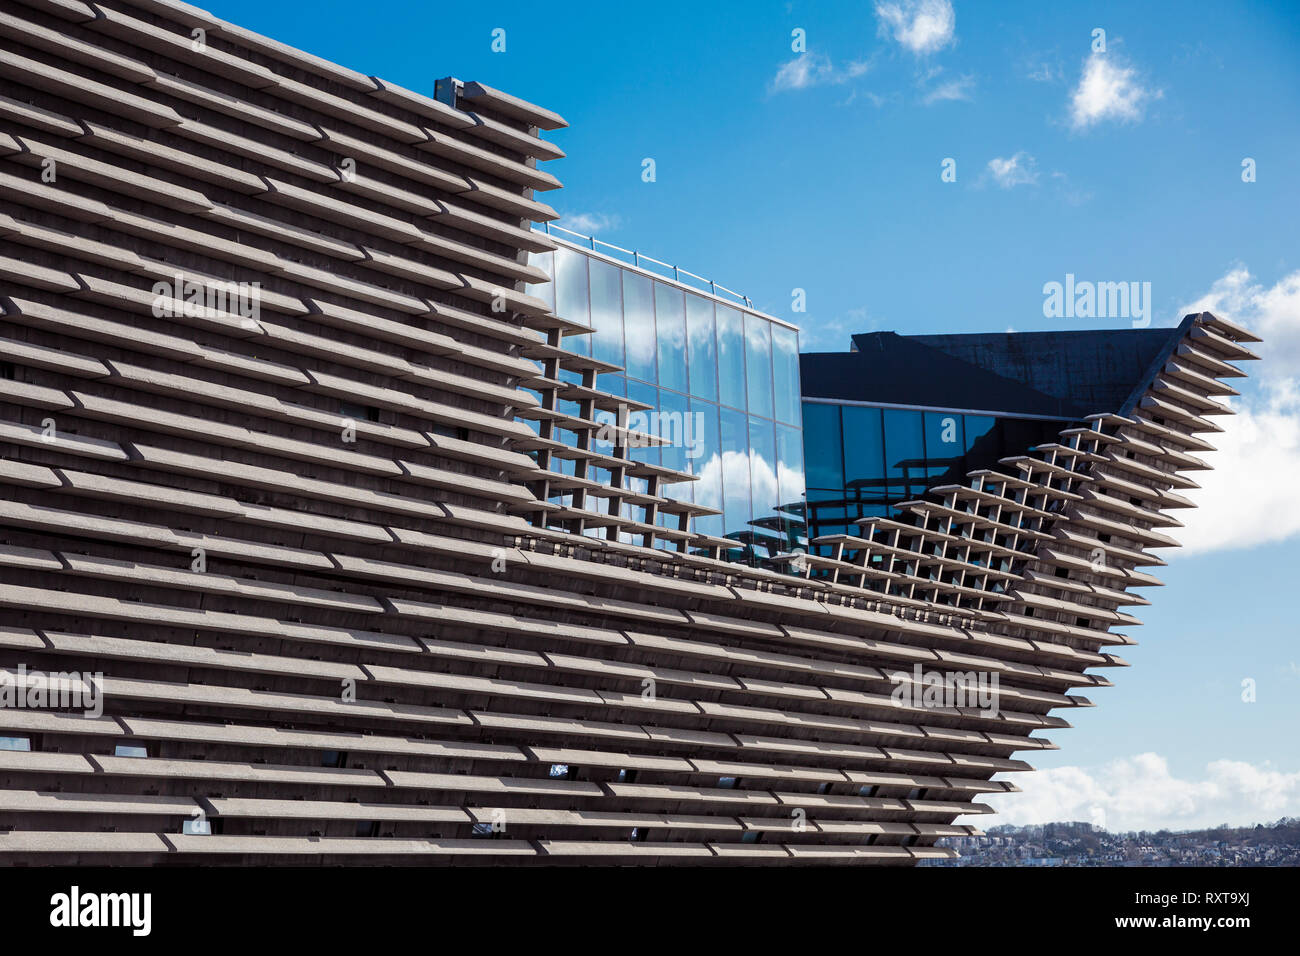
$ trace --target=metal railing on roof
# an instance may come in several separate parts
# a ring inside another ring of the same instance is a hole
[[[711,294],[729,296],[744,304],[748,309],[753,309],[753,303],[749,297],[720,285],[712,280],[631,249],[627,249],[566,228],[547,222],[540,224],[546,234],[550,236],[554,232],[561,232],[580,240],[594,251],[600,252],[599,246],[631,257],[631,265],[652,272],[656,270],[646,268],[642,263],[651,263],[671,272],[672,279],[680,284],[687,285],[691,284],[683,281],[683,276],[696,280],[706,286]]]

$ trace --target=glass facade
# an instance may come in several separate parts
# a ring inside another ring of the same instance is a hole
[[[718,510],[720,514],[695,517],[694,530],[733,540],[728,558],[758,564],[777,554],[805,547],[803,455],[797,331],[762,315],[565,244],[553,253],[534,254],[530,261],[553,277],[552,283],[531,287],[529,291],[551,303],[557,315],[593,327],[593,334],[566,337],[566,348],[623,367],[624,371],[599,375],[597,388],[650,406],[641,419],[633,409],[629,425],[668,440],[666,446],[629,449],[630,457],[697,477],[660,486],[663,496]],[[645,491],[645,480],[628,477],[624,483],[630,491]],[[643,508],[625,503],[626,516],[641,521]],[[660,513],[659,524],[676,528],[677,516]],[[614,411],[598,411],[596,420],[615,422]],[[608,472],[597,472],[595,480],[608,481]],[[561,441],[577,437],[561,431]]]
[[[1026,454],[1032,446],[1057,440],[1061,430],[1071,425],[1068,421],[973,415],[946,411],[928,411],[807,401],[803,402],[803,437],[807,462],[808,531],[810,539],[829,534],[857,534],[856,520],[865,517],[898,518],[898,503],[917,499],[931,487],[966,483],[969,471],[997,467],[1001,458]]]

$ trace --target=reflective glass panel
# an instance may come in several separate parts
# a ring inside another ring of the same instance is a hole
[[[803,410],[803,438],[807,453],[807,484],[809,488],[838,489],[844,488],[844,464],[840,417],[842,408],[837,405],[817,403],[805,403]]]
[[[753,523],[756,541],[765,542],[770,553],[776,553],[782,550],[783,537],[777,511],[779,496],[775,437],[773,423],[767,420],[750,416],[749,421],[750,471]]]
[[[555,313],[561,317],[584,325],[589,324],[588,295],[587,257],[575,251],[562,247],[555,249]]]
[[[661,388],[659,392],[657,432],[659,436],[671,443],[660,448],[662,466],[679,471],[687,471],[687,442],[691,439],[687,432],[691,426],[687,396]],[[676,497],[685,490],[685,500],[689,500],[689,482],[667,486],[665,494],[670,497]]]
[[[526,291],[530,294],[541,299],[547,303],[553,314],[555,310],[555,288],[553,280],[547,282],[531,283],[526,286]],[[554,253],[550,251],[534,252],[529,253],[528,265],[543,270],[548,276],[554,277]]]
[[[656,409],[658,402],[658,390],[650,385],[628,380],[628,398],[651,405],[650,411],[636,410],[629,413],[628,426],[631,431],[653,433],[653,420],[650,413]],[[660,448],[655,446],[629,447],[629,457],[634,460],[654,464],[660,464]],[[637,490],[645,490],[646,485],[643,479],[628,479],[636,482]]]
[[[744,413],[722,407],[720,411],[725,536],[748,540],[751,519],[750,471],[747,418]]]
[[[610,264],[593,259],[590,264],[591,294],[591,320],[594,328],[593,357],[601,360],[620,365],[624,363],[622,300],[620,276],[621,270]]]
[[[688,294],[686,298],[686,310],[689,344],[689,374],[691,395],[717,402],[717,350],[715,338],[714,307],[711,301],[702,297]]]
[[[654,319],[653,292],[653,281],[647,277],[630,272],[623,272],[624,329],[626,356],[626,374],[631,378],[653,383],[656,379],[656,353],[657,349]]]
[[[685,393],[687,389],[687,362],[685,309],[683,291],[662,283],[655,283],[655,301],[658,365],[658,382],[661,386]]]
[[[718,351],[718,372],[720,399],[723,404],[742,409],[746,407],[746,397],[743,318],[739,311],[724,305],[716,305],[716,316]]]
[[[890,496],[893,502],[913,499],[921,495],[927,487],[923,436],[922,413],[918,411],[891,409],[883,409],[885,436],[886,473]]]
[[[774,324],[771,328],[774,402],[776,417],[779,421],[795,425],[799,424],[800,396],[798,341],[797,332]]]
[[[698,454],[690,459],[690,471],[700,477],[692,484],[695,503],[722,511],[722,481],[723,465],[717,405],[692,399],[691,405],[698,437],[700,441]],[[700,532],[721,537],[723,531],[723,515],[696,517],[694,527]]]
[[[984,467],[994,467],[1000,457],[1004,457],[998,424],[998,419],[992,416],[974,416],[968,415],[964,417],[964,473]]]
[[[855,502],[864,516],[882,516],[888,496],[888,487],[885,468],[883,426],[880,409],[845,405],[842,409],[844,433],[846,499]],[[812,453],[807,456],[812,461]]]
[[[746,368],[748,407],[749,413],[773,418],[773,388],[771,332],[771,323],[756,316],[745,314]]]
[[[804,509],[805,481],[803,471],[803,440],[799,429],[778,424],[776,428],[778,494],[778,509],[784,519],[784,525],[787,536],[787,550],[804,544]]]
[[[930,487],[955,483],[960,484],[965,482],[963,416],[952,412],[925,412],[924,419],[927,484]]]

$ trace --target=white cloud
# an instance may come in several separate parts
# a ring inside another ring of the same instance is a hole
[[[1184,493],[1199,507],[1175,513],[1187,526],[1173,532],[1187,554],[1250,547],[1283,540],[1300,534],[1300,508],[1295,499],[1295,477],[1300,475],[1300,396],[1294,380],[1274,380],[1264,383],[1262,395],[1235,402],[1236,416],[1216,420],[1226,431],[1204,436],[1217,450],[1203,455],[1214,469],[1190,474],[1203,487]]]
[[[1144,105],[1148,100],[1158,97],[1162,94],[1141,85],[1135,68],[1123,64],[1113,52],[1092,54],[1085,62],[1079,83],[1072,93],[1070,103],[1070,117],[1072,126],[1077,130],[1085,129],[1105,120],[1135,121],[1141,118]]]
[[[882,36],[891,36],[901,45],[916,55],[923,55],[935,52],[951,44],[955,34],[955,14],[950,0],[897,0],[897,2],[877,2],[874,9],[879,20],[878,32]]]
[[[998,811],[1001,822],[1019,825],[1075,821],[1092,822],[1114,832],[1167,829],[1189,829],[1270,822],[1284,816],[1300,816],[1300,773],[1283,773],[1268,766],[1226,759],[1209,762],[1201,780],[1179,778],[1170,771],[1167,760],[1153,752],[1115,760],[1097,769],[1065,767],[1013,775],[1023,793],[990,795],[986,801]],[[988,819],[967,816],[961,822],[980,824]]]
[[[1008,158],[997,157],[989,161],[988,169],[997,184],[1004,189],[1009,189],[1017,185],[1038,183],[1038,174],[1034,157],[1021,151]]]
[[[616,215],[600,213],[577,213],[564,215],[557,224],[564,228],[586,235],[595,235],[600,232],[618,228],[622,219]]]
[[[1287,275],[1270,288],[1257,283],[1246,268],[1238,266],[1214,283],[1209,292],[1177,313],[1208,311],[1254,330],[1265,341],[1252,347],[1264,361],[1242,365],[1257,383],[1243,386],[1240,379],[1224,380],[1242,389],[1243,395],[1230,402],[1237,415],[1215,418],[1225,432],[1203,435],[1217,450],[1203,455],[1214,469],[1191,474],[1202,487],[1186,493],[1199,507],[1175,513],[1187,526],[1173,533],[1189,553],[1249,547],[1284,540],[1300,534],[1300,503],[1295,499],[1293,477],[1300,474],[1300,271]]]
[[[1300,269],[1288,275],[1271,287],[1265,287],[1257,282],[1246,267],[1238,265],[1214,283],[1206,294],[1178,311],[1178,318],[1190,312],[1208,311],[1249,328],[1265,341],[1256,349],[1268,360],[1246,369],[1253,372],[1261,367],[1271,377],[1300,378]]]
[[[809,52],[797,56],[780,66],[768,86],[769,93],[808,89],[819,86],[843,84],[867,74],[874,66],[874,58],[851,61],[842,69],[835,66],[828,56]]]
[[[830,59],[823,55],[804,52],[781,66],[768,87],[771,92],[806,89],[830,81],[835,73]]]
[[[969,100],[974,81],[973,76],[964,76],[939,85],[930,90],[923,98],[923,103],[927,105],[942,101]]]

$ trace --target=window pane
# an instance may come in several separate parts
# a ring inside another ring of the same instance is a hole
[[[730,538],[750,531],[751,510],[750,501],[750,467],[748,449],[747,417],[743,413],[723,407],[720,412],[724,505],[724,534]]]
[[[684,308],[684,296],[682,291],[661,283],[655,283],[655,302],[658,355],[658,382],[661,386],[683,392],[687,392],[686,346],[686,330]]]
[[[780,421],[795,425],[799,424],[800,389],[798,343],[797,333],[793,330],[773,325],[771,329],[774,395],[776,418]]]
[[[755,533],[760,539],[767,542],[768,551],[773,554],[783,550],[777,515],[779,501],[775,439],[773,422],[754,417],[749,417],[750,471],[753,520]]]
[[[591,320],[594,328],[593,357],[622,366],[624,362],[622,306],[620,275],[621,270],[612,265],[593,259],[590,264],[591,280]]]
[[[714,307],[711,301],[695,295],[686,295],[686,310],[689,335],[689,366],[690,390],[693,395],[717,402],[717,350],[715,338]]]
[[[656,340],[653,309],[653,294],[652,281],[647,277],[624,271],[623,278],[623,296],[625,323],[626,372],[629,377],[652,383],[655,379]]]
[[[803,469],[803,440],[799,429],[777,424],[776,431],[778,469],[777,467],[779,510],[783,517],[783,525],[786,536],[786,548],[805,547],[803,518],[805,487]]]
[[[863,511],[863,516],[882,516],[887,493],[881,409],[846,406],[842,408],[845,458],[844,462],[846,497]]]
[[[965,471],[986,467],[994,467],[1000,457],[1006,457],[1012,454],[1024,454],[1024,451],[1003,453],[998,426],[998,419],[992,416],[963,416],[965,463]],[[997,466],[1001,471],[1006,466]],[[1010,474],[1014,475],[1017,471],[1011,470]]]
[[[746,399],[743,320],[740,312],[727,306],[716,305],[716,314],[718,349],[718,372],[720,399],[722,404],[742,409],[746,407]]]
[[[926,489],[924,450],[922,431],[922,412],[884,408],[886,472],[888,478],[891,503],[918,498]]]
[[[662,466],[681,471],[687,471],[687,455],[688,401],[685,396],[661,388],[658,392],[659,419],[657,433],[671,443],[660,448]],[[676,497],[684,490],[689,501],[689,483],[667,486],[664,492],[665,496]]]
[[[554,253],[550,251],[535,252],[529,252],[528,263],[531,267],[542,269],[553,281],[531,283],[526,286],[526,291],[530,294],[541,299],[547,303],[553,314],[555,310]]]
[[[964,482],[965,474],[963,468],[964,458],[963,415],[946,412],[926,412],[924,417],[927,483],[929,487]]]
[[[650,405],[652,410],[657,409],[658,397],[658,390],[653,386],[633,381],[628,381],[628,398]],[[654,464],[660,464],[660,449],[656,445],[637,448],[629,448],[629,457],[634,460]],[[653,432],[649,411],[632,411],[629,415],[628,427],[635,431]],[[645,490],[644,479],[628,479],[638,483],[638,490]]]
[[[748,408],[751,414],[773,418],[771,327],[769,322],[756,316],[746,314],[745,319],[746,365],[748,388]]]
[[[589,324],[590,318],[588,308],[587,257],[570,249],[560,247],[555,250],[555,280],[556,314],[571,321],[585,325]]]
[[[717,406],[694,399],[691,403],[697,436],[701,440],[698,446],[698,452],[690,461],[690,471],[700,479],[693,483],[694,502],[706,507],[722,510],[722,481],[723,465]],[[696,517],[693,528],[703,533],[718,536],[723,534],[723,515]]]
[[[808,462],[807,483],[809,488],[838,489],[844,487],[844,472],[840,416],[841,412],[840,406],[820,403],[805,403],[803,410],[803,433]]]

